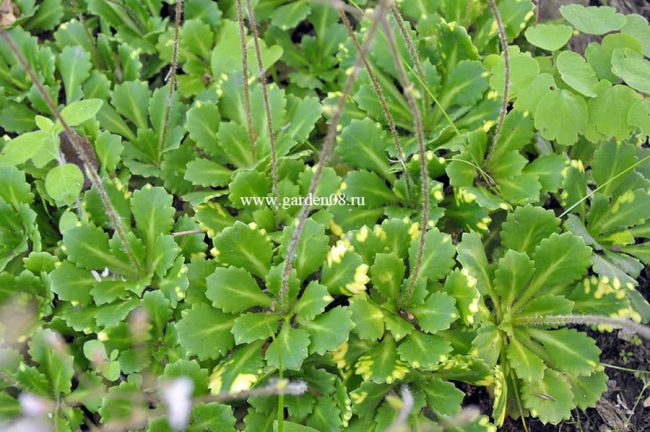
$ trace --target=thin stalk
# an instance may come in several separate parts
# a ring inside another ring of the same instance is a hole
[[[414,124],[418,146],[421,179],[422,211],[421,234],[415,262],[407,289],[408,299],[412,297],[416,282],[421,268],[429,219],[429,202],[428,173],[424,135],[421,114],[414,96],[414,89],[409,80],[400,58],[394,33],[387,19],[383,16],[382,23],[395,63],[400,83],[403,89],[403,92],[410,106],[414,119]]]
[[[83,16],[83,14],[78,4],[77,0],[71,0],[72,4],[78,19],[83,28],[86,35],[92,47],[92,51],[91,55],[95,63],[99,66],[100,61],[101,59],[101,67],[104,69],[105,65],[100,55],[98,55],[96,41],[87,25],[86,21]]]
[[[253,125],[250,96],[250,91],[248,79],[248,58],[246,36],[246,31],[244,22],[242,5],[241,0],[237,0],[236,3],[239,28],[241,50],[242,54],[242,76],[244,95],[244,103],[247,126],[253,160],[256,160],[256,134]]]
[[[259,79],[262,89],[264,105],[271,149],[272,175],[272,192],[274,199],[274,206],[277,214],[278,208],[278,173],[277,150],[275,138],[275,134],[273,129],[272,118],[264,68],[257,26],[252,5],[250,0],[246,0],[248,15],[249,25],[251,29],[253,37],[259,71]]]
[[[190,235],[198,234],[202,234],[206,233],[202,230],[200,229],[194,229],[192,230],[180,231],[171,233],[171,234],[173,237]]]
[[[303,395],[307,390],[307,385],[301,381],[293,382],[280,378],[277,382],[263,387],[232,393],[224,393],[196,398],[192,401],[196,403],[211,402],[223,402],[235,400],[245,400],[252,397],[259,397],[279,395]]]
[[[164,122],[158,149],[159,153],[158,156],[160,157],[167,138],[169,126],[171,118],[173,100],[177,84],[178,51],[179,47],[180,29],[183,10],[183,0],[176,0],[175,9],[174,39],[173,41],[171,67],[169,78],[169,88],[166,106]]]
[[[391,114],[381,86],[371,66],[368,61],[367,56],[363,53],[361,45],[347,16],[342,8],[339,8],[338,11],[342,21],[346,28],[350,37],[353,42],[366,70],[379,101],[389,126],[389,128],[393,141],[398,152],[398,161],[402,168],[404,173],[407,190],[408,199],[410,200],[412,195],[410,178],[405,163],[405,156],[392,114]]]
[[[414,399],[412,394],[408,387],[409,386],[404,385],[401,390],[402,400],[401,398],[402,405],[400,409],[397,417],[392,424],[388,427],[387,432],[397,432],[403,430],[407,423],[410,414],[414,407]]]
[[[594,194],[621,176],[625,174],[639,165],[650,159],[650,156],[647,156],[642,159],[638,161],[624,170],[620,172],[587,194],[579,200],[564,211],[559,217],[561,218],[565,216],[572,210]]]
[[[421,82],[425,82],[425,74],[416,49],[414,41],[409,33],[405,22],[396,4],[393,4],[391,8],[391,12],[396,20],[399,29],[402,37],[405,42],[411,58],[415,66],[415,70],[421,79]],[[425,106],[428,106],[427,96],[425,91],[424,98],[425,96]]]
[[[637,334],[647,340],[650,340],[650,327],[637,323],[628,319],[589,314],[573,315],[548,315],[525,317],[518,318],[514,320],[517,324],[546,326],[547,325],[569,325],[573,324],[584,325],[606,325],[630,331]]]
[[[510,58],[507,37],[501,15],[496,4],[495,0],[487,0],[492,11],[496,21],[498,30],[498,34],[504,58],[504,68],[505,72],[504,83],[503,98],[495,132],[491,145],[489,146],[485,160],[488,162],[501,136],[506,115],[510,92],[511,81],[510,74]]]
[[[54,101],[46,90],[25,58],[6,31],[1,31],[0,35],[27,73],[38,92],[44,100],[53,114],[61,124],[69,138],[72,145],[75,151],[83,163],[86,171],[91,182],[97,191],[117,234],[132,265],[137,269],[138,273],[142,274],[142,269],[130,245],[127,240],[126,231],[117,211],[111,202],[107,192],[99,175],[93,167],[92,161],[92,157],[87,153],[83,143],[80,138],[71,128],[62,116]]]
[[[350,94],[363,63],[359,56],[348,76],[346,82],[331,119],[323,145],[320,158],[310,184],[308,192],[308,197],[314,194],[322,176],[323,170],[327,163],[334,148],[337,129],[346,101]],[[279,295],[282,310],[286,311],[287,305],[286,299],[288,291],[288,283],[292,271],[299,240],[311,207],[307,200],[299,212],[296,228],[293,232],[288,246]],[[367,33],[361,52],[366,54],[375,35],[379,22],[385,14],[388,0],[381,0],[372,17],[372,23]]]

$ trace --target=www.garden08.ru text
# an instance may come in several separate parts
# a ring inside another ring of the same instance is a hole
[[[290,207],[307,205],[314,206],[365,206],[365,197],[348,197],[344,194],[332,194],[325,196],[317,196],[310,194],[306,196],[283,197],[281,198],[270,196],[249,196],[240,198],[242,205],[247,206],[277,206],[286,209]]]

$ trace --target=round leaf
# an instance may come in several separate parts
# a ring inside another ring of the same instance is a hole
[[[619,30],[626,24],[626,19],[624,15],[619,13],[612,7],[585,7],[581,5],[572,4],[560,7],[560,14],[578,30],[583,33],[596,35],[600,35]]]
[[[45,181],[46,192],[54,199],[65,204],[72,204],[78,197],[81,191],[84,182],[84,178],[83,174],[77,165],[71,164],[63,164],[52,169],[47,175]]]
[[[525,36],[529,43],[545,50],[550,51],[555,51],[565,46],[571,37],[573,32],[570,26],[559,24],[540,24],[528,28],[525,33]]]

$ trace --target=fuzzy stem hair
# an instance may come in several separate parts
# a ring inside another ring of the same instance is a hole
[[[258,31],[253,8],[250,0],[246,0],[247,9],[249,24],[251,28],[259,71],[259,79],[262,90],[267,125],[268,129],[271,152],[272,178],[272,192],[274,199],[274,206],[277,214],[278,208],[278,171],[277,150],[272,120],[272,115],[271,111],[267,85],[260,44]]]
[[[344,109],[346,101],[350,94],[363,63],[360,56],[349,73],[344,87],[332,116],[323,145],[320,157],[309,187],[308,195],[314,194],[320,182],[324,168],[327,164],[334,148],[338,125]],[[307,201],[301,208],[298,217],[296,226],[291,236],[287,251],[279,295],[282,310],[286,310],[289,280],[292,270],[299,241],[311,208],[311,204]],[[388,0],[381,0],[372,17],[372,23],[368,30],[361,52],[365,55],[370,47],[378,26],[385,16]]]
[[[421,269],[424,250],[429,219],[429,200],[428,173],[424,135],[421,114],[417,102],[415,98],[413,85],[409,81],[405,70],[400,58],[395,36],[388,20],[384,17],[382,21],[383,28],[388,41],[389,46],[393,56],[399,79],[401,85],[408,102],[414,118],[414,126],[417,140],[420,166],[422,203],[421,232],[415,263],[413,269],[407,289],[408,300],[412,296],[419,273]]]

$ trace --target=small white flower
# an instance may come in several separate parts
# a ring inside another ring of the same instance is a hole
[[[170,427],[176,430],[183,430],[189,421],[192,405],[191,397],[194,386],[193,381],[186,377],[181,377],[163,385],[162,388],[162,397],[168,411],[168,420]]]
[[[94,278],[97,282],[101,282],[102,280],[102,279],[100,275],[96,270],[90,270],[91,273]]]
[[[26,416],[32,417],[36,417],[41,416],[47,414],[51,412],[53,407],[51,401],[45,399],[27,392],[22,392],[18,397],[20,404],[22,413]]]

